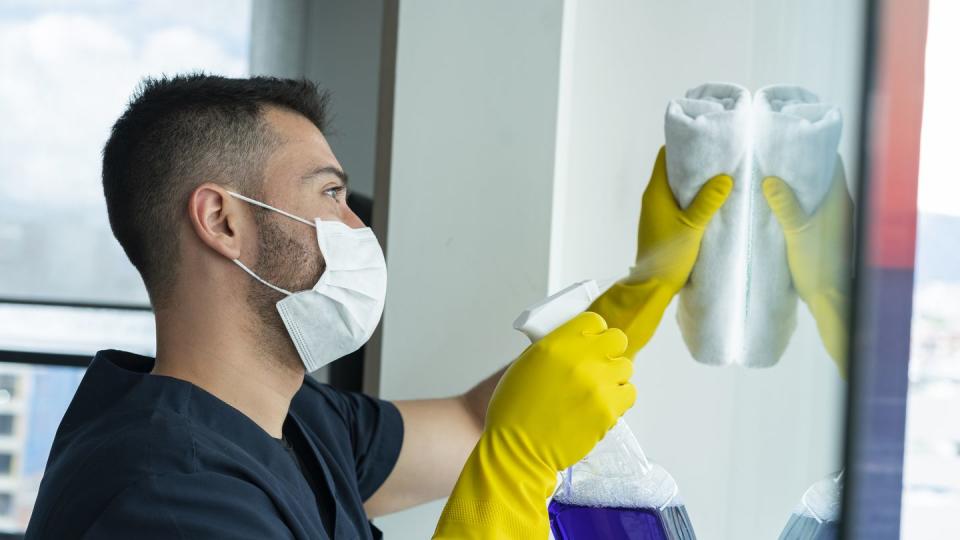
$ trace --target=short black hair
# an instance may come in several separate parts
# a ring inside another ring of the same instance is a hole
[[[284,108],[303,115],[322,131],[326,131],[328,94],[309,81],[267,77],[233,78],[194,73],[174,76],[142,79],[125,111],[115,123],[103,150],[102,182],[111,229],[131,262],[141,274],[154,308],[161,307],[175,283],[179,249],[179,220],[185,216],[189,195],[196,186],[212,180],[256,197],[261,191],[265,163],[278,139],[263,120],[264,109],[271,107]]]

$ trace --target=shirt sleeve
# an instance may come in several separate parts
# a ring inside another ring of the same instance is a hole
[[[402,418],[395,405],[390,402],[359,393],[344,391],[310,380],[308,384],[323,394],[342,418],[350,435],[352,451],[361,499],[365,502],[382,485],[392,471],[398,459],[403,440],[404,430]]]
[[[151,475],[136,482],[117,495],[81,538],[87,539],[122,538],[135,538],[139,540],[182,539],[213,539],[226,538],[248,540],[269,538],[292,539],[293,535],[277,513],[269,511],[275,507],[267,495],[254,486],[235,478],[213,473],[191,473],[193,474]]]

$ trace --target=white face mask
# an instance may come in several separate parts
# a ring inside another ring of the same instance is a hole
[[[277,309],[307,371],[312,372],[358,349],[370,338],[382,315],[386,291],[386,267],[383,252],[370,227],[354,229],[339,221],[323,221],[318,218],[312,222],[236,193],[228,192],[234,197],[278,213],[316,228],[318,245],[327,265],[317,284],[309,291],[291,292],[271,284],[257,275],[238,259],[233,261],[250,275],[265,285],[288,296],[277,303]]]

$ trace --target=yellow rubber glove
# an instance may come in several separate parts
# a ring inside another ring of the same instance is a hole
[[[603,316],[611,327],[623,330],[630,340],[626,355],[631,358],[649,341],[672,298],[687,282],[698,255],[702,237],[709,221],[726,200],[733,187],[733,179],[727,175],[718,175],[708,180],[688,207],[681,210],[668,184],[665,147],[660,149],[651,177],[643,196],[639,224],[636,262],[629,275],[604,292],[588,309]]]
[[[436,528],[434,539],[546,539],[549,533],[547,502],[555,487],[557,473],[582,459],[635,401],[636,391],[630,381],[633,362],[621,356],[628,342],[622,331],[608,328],[601,316],[587,312],[579,315],[528,348],[509,368],[498,383],[489,403],[484,432],[467,461]]]
[[[826,349],[835,362],[842,377],[846,379],[847,369],[848,309],[849,301],[853,203],[847,189],[842,162],[838,161],[831,187],[823,202],[812,215],[807,215],[789,187],[782,179],[775,177],[764,178],[762,186],[764,195],[773,213],[783,229],[786,243],[787,259],[795,289],[811,311]]]

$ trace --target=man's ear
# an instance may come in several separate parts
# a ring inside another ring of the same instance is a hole
[[[240,232],[246,223],[242,208],[244,203],[230,196],[222,185],[207,182],[197,187],[190,193],[188,204],[188,218],[194,231],[201,242],[230,260],[239,258],[241,251]]]

